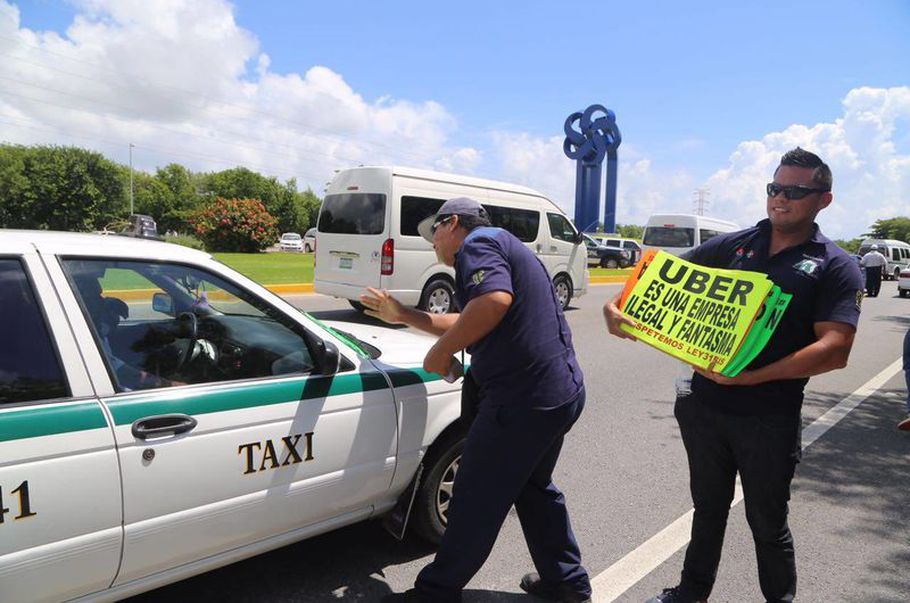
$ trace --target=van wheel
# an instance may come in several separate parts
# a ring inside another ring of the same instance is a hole
[[[563,310],[567,309],[572,295],[572,287],[571,282],[566,275],[558,275],[553,282],[557,300]]]
[[[618,262],[613,258],[602,258],[601,263],[601,267],[603,268],[616,269],[618,266]]]
[[[895,267],[893,274],[893,280],[897,281],[900,277],[900,273],[901,269],[899,267]]]
[[[313,251],[312,247],[308,244],[305,244],[304,247],[304,252],[309,253]]]
[[[443,278],[433,278],[426,286],[422,294],[419,308],[433,314],[444,314],[452,311],[454,303],[454,291],[452,286],[449,281]]]
[[[454,482],[458,469],[465,442],[464,435],[460,432],[453,432],[433,446],[424,461],[423,478],[414,501],[413,512],[413,525],[416,532],[420,537],[434,544],[439,544],[447,524],[447,514],[452,495]]]

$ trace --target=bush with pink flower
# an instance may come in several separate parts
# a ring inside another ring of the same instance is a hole
[[[198,209],[189,217],[188,221],[197,237],[203,241],[207,250],[214,252],[244,252],[249,253],[261,251],[273,244],[278,237],[277,220],[265,208],[261,201],[254,199],[229,199],[217,198],[212,202]]]

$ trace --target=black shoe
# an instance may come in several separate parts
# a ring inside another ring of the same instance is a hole
[[[524,576],[520,583],[520,588],[529,594],[533,595],[540,598],[561,603],[591,603],[591,594],[577,591],[569,585],[564,583],[551,584],[543,582],[537,573],[529,573]]]
[[[381,599],[381,603],[426,603],[420,597],[415,589],[412,588],[402,593],[391,593],[386,595]]]
[[[646,601],[646,603],[706,603],[708,599],[699,599],[692,596],[680,586],[677,586],[672,588],[664,589],[662,593]]]

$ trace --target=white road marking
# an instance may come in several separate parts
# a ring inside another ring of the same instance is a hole
[[[595,603],[609,603],[615,600],[689,542],[693,513],[691,509],[631,552],[592,579],[593,595],[591,600]],[[902,370],[902,360],[899,358],[805,428],[802,433],[802,445],[804,450],[858,406],[889,380]],[[735,494],[731,507],[742,501],[742,490],[738,479]]]

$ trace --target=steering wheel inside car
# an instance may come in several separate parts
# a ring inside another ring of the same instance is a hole
[[[177,325],[177,338],[185,340],[185,344],[178,344],[178,354],[175,372],[180,372],[192,357],[192,353],[195,349],[198,336],[198,321],[196,315],[191,312],[183,312],[176,317]]]

